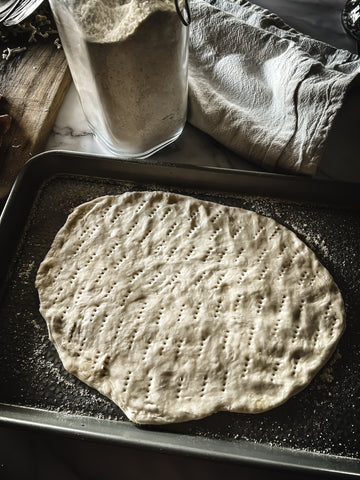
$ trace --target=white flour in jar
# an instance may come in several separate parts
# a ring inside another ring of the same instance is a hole
[[[104,142],[114,149],[136,155],[139,152],[146,152],[176,136],[180,133],[185,122],[187,102],[187,32],[176,11],[173,0],[68,0],[64,10],[53,2],[52,6],[59,26],[63,33],[62,39],[73,76],[85,114],[93,129]]]

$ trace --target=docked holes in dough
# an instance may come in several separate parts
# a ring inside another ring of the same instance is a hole
[[[101,197],[76,208],[56,237],[37,274],[36,283],[40,300],[40,310],[48,325],[51,337],[63,362],[75,375],[112,399],[135,423],[157,423],[178,422],[200,418],[222,410],[251,413],[262,412],[280,405],[307,385],[332,354],[345,327],[345,315],[341,294],[330,274],[305,244],[291,231],[270,219],[249,211],[165,192],[129,192],[122,195]],[[87,372],[90,357],[95,362],[104,359],[103,367]]]

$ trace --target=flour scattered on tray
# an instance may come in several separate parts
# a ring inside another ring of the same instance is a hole
[[[294,233],[271,219],[246,210],[165,192],[129,192],[122,195],[101,197],[76,208],[57,235],[37,274],[36,283],[40,299],[40,310],[47,323],[49,334],[67,370],[114,401],[133,422],[159,424],[197,419],[219,411],[258,413],[277,407],[304,388],[331,356],[345,327],[345,318],[342,297],[333,279],[314,254]]]

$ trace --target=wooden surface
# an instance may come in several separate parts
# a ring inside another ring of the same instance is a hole
[[[0,151],[0,199],[7,195],[18,173],[22,167],[32,156],[41,151],[48,137],[57,114],[66,94],[71,81],[71,78],[63,50],[56,48],[52,43],[46,44],[37,43],[30,46],[25,52],[6,61],[0,59],[0,93],[4,96],[0,101],[0,114],[9,113],[12,118],[11,128],[5,136]]]

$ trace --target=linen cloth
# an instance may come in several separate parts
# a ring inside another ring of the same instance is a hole
[[[189,122],[244,158],[256,163],[266,170],[314,175],[323,152],[326,139],[347,92],[354,83],[358,83],[360,60],[358,56],[331,46],[300,33],[288,26],[275,14],[245,0],[191,0],[191,14],[189,57]]]

